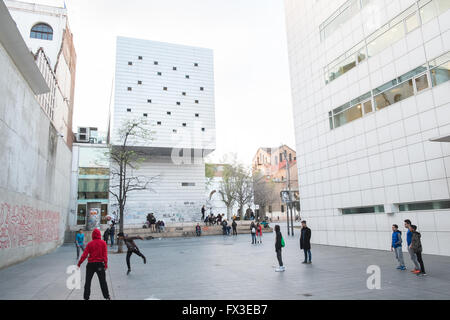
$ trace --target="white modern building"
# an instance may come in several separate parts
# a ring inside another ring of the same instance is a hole
[[[424,253],[450,256],[450,144],[430,141],[450,135],[450,1],[446,0],[285,0],[295,128],[302,217],[308,221],[313,230],[313,243],[376,249],[390,249],[391,224],[398,224],[403,231],[403,221],[409,218],[422,234]]]
[[[132,119],[144,119],[147,123],[146,127],[152,131],[151,139],[136,139],[129,145],[146,154],[146,160],[134,174],[156,178],[150,190],[130,193],[127,202],[124,222],[129,225],[134,224],[138,225],[143,223],[147,214],[153,211],[157,219],[163,219],[167,222],[190,221],[198,220],[201,216],[201,207],[205,202],[205,170],[204,157],[215,149],[215,121],[214,96],[213,52],[209,49],[122,37],[118,37],[117,42],[115,86],[115,99],[111,122],[111,144],[116,145],[121,144],[118,130],[125,121]]]

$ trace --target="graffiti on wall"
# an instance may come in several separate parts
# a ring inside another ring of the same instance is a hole
[[[60,213],[48,210],[41,210],[31,207],[23,205],[11,205],[7,203],[0,203],[0,250],[5,249],[10,249],[30,246],[42,243],[57,241],[59,240],[59,235]]]

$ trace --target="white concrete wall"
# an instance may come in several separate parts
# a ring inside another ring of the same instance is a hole
[[[137,225],[141,226],[146,220],[146,215],[152,211],[157,219],[163,219],[166,223],[175,222],[184,222],[199,221],[201,217],[201,208],[205,201],[205,166],[203,162],[200,164],[191,164],[177,165],[172,163],[170,157],[151,157],[142,164],[137,172],[132,175],[136,176],[157,177],[157,180],[151,186],[152,190],[129,192],[126,208],[124,221],[126,225]],[[110,194],[110,212],[117,211],[116,202],[113,196]],[[182,187],[182,182],[195,183],[195,186]],[[111,181],[111,186],[114,182],[115,181]]]
[[[20,32],[30,50],[35,54],[40,47],[43,47],[46,54],[50,60],[53,70],[57,61],[57,57],[61,47],[64,30],[66,28],[67,18],[67,9],[17,1],[5,0],[5,3],[9,10],[11,15],[15,21]],[[30,33],[32,28],[35,24],[43,22],[49,25],[53,28],[53,40],[46,40],[30,38]]]
[[[112,138],[113,144],[120,144],[116,137],[117,130],[123,121],[129,119],[142,118],[144,113],[148,114],[147,120],[150,124],[149,128],[154,132],[152,136],[153,141],[138,141],[132,145],[157,147],[162,148],[176,148],[215,149],[215,123],[213,57],[213,50],[146,40],[118,37],[117,42],[115,88],[115,102],[112,120]],[[132,87],[132,91],[128,91],[128,87]],[[140,86],[137,81],[143,81]],[[129,107],[132,112],[126,112]],[[175,128],[178,133],[172,133]],[[175,72],[172,67],[178,68]],[[205,88],[202,92],[199,87]],[[137,59],[142,55],[142,60]],[[131,67],[127,62],[132,62]],[[184,76],[189,75],[189,80]],[[167,86],[167,91],[162,90]],[[163,73],[159,77],[158,72]],[[198,62],[198,66],[193,65]],[[158,65],[153,64],[157,61]],[[148,103],[149,98],[152,102]],[[199,117],[194,116],[198,113]],[[160,121],[161,125],[156,124]],[[186,93],[185,97],[182,92]]]
[[[366,37],[372,32],[416,2],[412,0],[372,1],[372,5],[345,23],[324,41],[320,40],[319,27],[344,1],[285,0],[292,89],[302,216],[306,219],[313,230],[313,243],[379,249],[390,249],[390,228],[393,223],[403,226],[403,219],[410,219],[422,233],[424,252],[450,256],[450,210],[433,210],[422,212],[415,212],[342,215],[338,208],[343,208],[450,199],[450,144],[431,143],[428,139],[450,133],[450,82],[422,91],[411,97],[330,131],[328,112],[450,50],[450,10],[409,33],[405,37],[328,84],[324,80],[324,67]]]
[[[5,50],[0,43],[0,164],[0,232],[0,268],[19,262],[31,257],[47,253],[62,244],[69,205],[71,152],[61,138],[57,136],[56,131],[39,105],[33,93]]]

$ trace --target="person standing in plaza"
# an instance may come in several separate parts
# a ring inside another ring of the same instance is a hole
[[[75,241],[77,252],[77,261],[79,258],[79,256],[80,248],[83,253],[85,249],[84,239],[85,240],[84,234],[82,229],[79,229],[76,234]]]
[[[96,273],[99,279],[100,285],[104,299],[110,300],[110,297],[106,280],[106,271],[108,266],[107,247],[106,242],[101,239],[101,233],[99,229],[94,229],[92,233],[92,240],[88,244],[81,257],[78,263],[79,268],[83,262],[87,257],[88,263],[86,269],[86,276],[84,290],[84,299],[89,301],[90,295],[91,283],[94,273]]]
[[[107,244],[108,244],[108,240],[110,236],[110,229],[109,227],[104,231],[103,238],[103,239],[106,243]]]
[[[256,226],[254,222],[252,222],[250,226],[251,233],[252,239],[252,244],[256,244],[257,243],[256,238]]]
[[[408,252],[412,261],[413,262],[415,267],[411,272],[415,273],[416,274],[420,273],[420,267],[419,263],[417,259],[417,256],[411,248],[412,234],[410,227],[412,223],[411,222],[408,218],[407,220],[404,220],[404,225],[406,229],[407,227],[407,244]]]
[[[114,221],[113,221],[110,226],[109,231],[110,240],[111,244],[111,248],[113,247],[114,243],[115,229],[115,225]]]
[[[284,272],[285,270],[282,259],[282,248],[285,246],[283,237],[282,236],[279,225],[276,225],[275,228],[276,239],[275,240],[275,250],[277,255],[277,259],[279,264],[279,267],[274,270],[277,272]]]
[[[404,262],[402,248],[402,243],[401,232],[398,228],[398,225],[394,224],[392,227],[392,231],[393,231],[392,235],[392,239],[391,250],[395,252],[396,259],[398,260],[399,264],[400,265],[396,269],[402,270],[406,270],[406,268]]]
[[[416,274],[419,275],[424,276],[428,274],[426,274],[422,257],[422,252],[421,235],[417,230],[417,226],[413,225],[410,225],[409,228],[412,234],[411,244],[410,247],[411,249],[415,254],[420,265],[420,272]]]
[[[119,239],[124,241],[128,249],[126,259],[127,266],[128,268],[127,275],[131,272],[130,259],[131,255],[134,253],[139,256],[142,257],[144,264],[146,264],[146,258],[139,250],[139,249],[135,243],[134,240],[138,239],[143,240],[143,238],[139,236],[135,237],[128,237],[127,235],[123,235],[125,234],[121,232],[117,235]]]
[[[257,223],[256,227],[256,231],[257,241],[258,243],[262,243],[262,227],[260,223]]]
[[[233,219],[232,226],[233,231],[233,235],[236,235],[237,237],[237,224],[235,220],[236,219]]]
[[[312,232],[311,233],[311,229],[307,227],[306,222],[307,221],[302,221],[301,224],[302,225],[300,239],[300,247],[304,252],[304,259],[303,264],[311,264],[312,262],[311,245],[310,241]]]
[[[205,205],[203,205],[201,209],[202,218],[201,218],[203,222],[205,218],[205,214],[206,208],[205,210]]]

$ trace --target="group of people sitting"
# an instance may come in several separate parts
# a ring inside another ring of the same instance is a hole
[[[165,223],[163,220],[159,220],[157,221],[153,213],[150,213],[147,215],[146,222],[143,227],[146,228],[150,228],[152,232],[158,232],[158,233],[166,231],[165,230]]]
[[[205,225],[208,226],[208,225],[211,226],[217,224],[217,225],[221,225],[224,220],[225,220],[224,217],[226,215],[222,214],[218,214],[217,216],[213,216],[215,215],[211,213],[210,215],[206,216],[206,218],[204,220]]]

